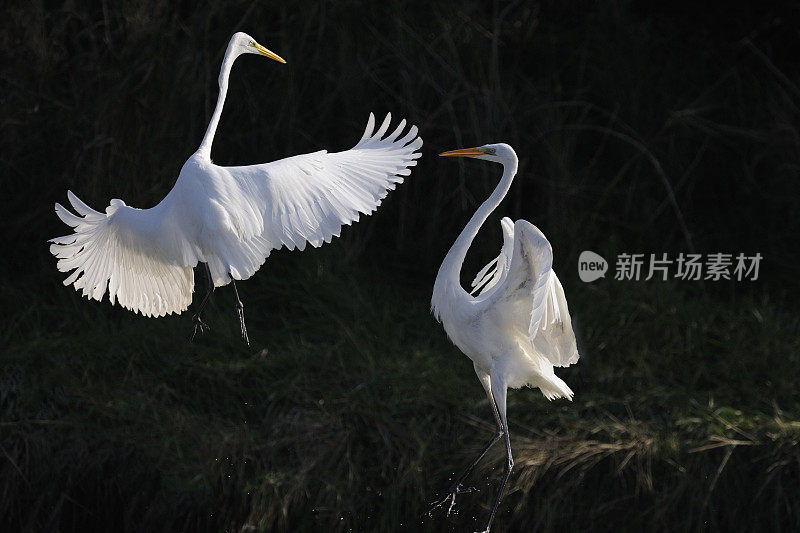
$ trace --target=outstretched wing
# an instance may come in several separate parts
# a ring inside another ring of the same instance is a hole
[[[543,355],[555,366],[567,366],[576,362],[579,356],[565,296],[561,284],[552,268],[552,249],[550,243],[537,227],[525,220],[517,220],[513,227],[513,252],[507,274],[498,284],[496,292],[490,298],[508,300],[517,304],[516,308],[523,310],[529,338],[539,353]]]
[[[51,239],[50,252],[59,259],[57,266],[61,272],[73,271],[63,284],[73,284],[84,296],[100,301],[107,290],[112,304],[118,301],[124,308],[150,316],[161,316],[185,310],[191,302],[193,287],[193,267],[197,262],[195,255],[175,225],[170,223],[169,203],[167,199],[154,208],[143,210],[130,207],[120,200],[114,199],[104,213],[93,210],[68,190],[68,198],[77,215],[56,202],[55,211],[64,223],[74,228],[73,234]]]
[[[350,150],[334,153],[322,151],[290,157],[269,163],[247,166],[221,167],[234,178],[242,193],[238,198],[247,205],[236,206],[239,210],[255,214],[257,219],[249,226],[257,229],[246,237],[234,257],[208,261],[216,278],[215,270],[228,269],[235,279],[245,279],[254,273],[273,249],[282,247],[304,249],[307,242],[316,247],[340,235],[341,227],[359,220],[360,214],[371,214],[390,191],[407,176],[421,154],[422,139],[417,136],[417,127],[413,126],[403,135],[406,121],[402,120],[393,132],[386,136],[391,120],[391,113],[387,115],[381,126],[375,132],[375,117],[370,114],[367,126],[359,142]]]

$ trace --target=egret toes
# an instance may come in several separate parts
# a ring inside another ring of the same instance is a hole
[[[247,331],[244,317],[243,304],[239,301],[236,306],[237,313],[239,320],[241,332],[242,337],[248,347],[250,347],[250,343]]]
[[[458,486],[452,486],[448,491],[444,497],[431,503],[431,506],[427,512],[430,517],[432,512],[443,505],[449,498],[451,502],[447,509],[446,516],[450,516],[455,506],[456,501],[456,497],[458,494],[474,492],[478,490],[474,487],[470,486],[466,488],[462,488],[462,486],[459,482]]]
[[[244,316],[244,306],[239,296],[235,282],[232,277],[231,280],[237,302],[235,307],[236,307],[237,314],[239,321],[241,332],[242,337],[248,347],[250,347],[250,343],[246,327]]]
[[[210,331],[211,328],[200,318],[199,314],[192,315],[193,331],[190,338],[190,342],[193,342],[198,332],[203,333]]]

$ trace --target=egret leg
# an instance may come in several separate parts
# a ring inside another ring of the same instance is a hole
[[[236,309],[240,325],[242,337],[249,348],[250,346],[249,339],[246,328],[243,310],[244,306],[240,299],[236,285],[232,277],[231,280],[237,302],[236,305]]]
[[[500,384],[493,383],[492,388],[497,403],[497,407],[500,412],[501,422],[504,428],[504,435],[505,439],[507,460],[497,493],[490,514],[485,530],[481,533],[489,533],[493,521],[503,494],[505,487],[514,465],[506,416],[506,386],[504,383]]]
[[[193,327],[193,331],[189,341],[192,342],[198,332],[203,333],[210,330],[210,326],[203,322],[200,316],[214,290],[214,285],[209,267],[207,263],[204,264],[206,275],[206,285],[207,291],[196,312],[192,317]]]
[[[490,405],[492,409],[497,428],[495,433],[486,444],[477,456],[458,477],[442,498],[432,502],[428,513],[443,505],[449,498],[451,501],[446,514],[450,515],[454,507],[457,494],[471,492],[472,488],[462,489],[462,483],[472,471],[477,464],[485,455],[494,443],[502,437],[505,433],[504,427],[498,412],[498,409],[493,397],[491,391],[487,386],[486,390]]]

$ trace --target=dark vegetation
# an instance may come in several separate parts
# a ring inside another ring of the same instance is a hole
[[[530,219],[550,237],[575,322],[582,355],[579,365],[558,372],[576,392],[575,402],[548,402],[534,389],[510,392],[509,416],[517,466],[498,518],[496,530],[768,530],[800,528],[800,399],[796,378],[800,364],[797,247],[800,161],[800,18],[795,4],[728,2],[716,7],[670,2],[654,11],[643,3],[425,2],[177,3],[148,0],[124,4],[35,2],[3,7],[0,22],[0,165],[4,252],[0,270],[0,526],[7,531],[199,531],[358,531],[471,530],[482,524],[500,468],[502,448],[496,448],[473,477],[478,492],[461,496],[454,516],[425,517],[426,504],[473,455],[492,431],[489,409],[468,360],[451,345],[427,308],[438,263],[471,213],[497,183],[498,166],[436,159],[441,150],[505,141],[521,156],[520,173],[509,196],[479,237],[464,269],[469,277],[500,248],[499,215]],[[418,124],[426,144],[419,166],[374,217],[365,218],[331,245],[301,253],[275,252],[256,276],[240,286],[255,348],[246,351],[239,338],[230,290],[219,290],[207,318],[214,332],[189,345],[189,315],[154,320],[81,298],[63,285],[44,241],[67,231],[51,211],[69,189],[100,210],[115,196],[141,208],[153,205],[169,190],[185,158],[198,146],[216,97],[218,68],[228,37],[243,29],[288,60],[285,66],[246,56],[236,64],[213,156],[220,163],[253,163],[319,148],[346,149],[358,139],[369,112],[391,112]],[[576,256],[588,248],[612,260],[619,253],[760,252],[764,257],[759,280],[746,282],[578,281]]]

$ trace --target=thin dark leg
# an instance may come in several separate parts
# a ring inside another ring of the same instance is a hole
[[[198,331],[202,333],[210,330],[210,328],[207,324],[203,322],[200,316],[215,288],[213,282],[210,269],[207,263],[204,263],[206,275],[206,285],[207,291],[196,312],[192,317],[193,327],[193,331],[189,341],[193,341]]]
[[[246,328],[243,309],[244,308],[243,304],[240,299],[237,288],[234,281],[232,277],[231,280],[237,302],[236,305],[237,314],[239,319],[241,331],[242,336],[248,347],[250,347],[250,344]]]
[[[514,463],[511,450],[510,437],[507,427],[504,433],[506,447],[507,461],[497,494],[494,502],[486,528],[483,533],[489,533],[493,521],[504,491],[505,486],[513,468]]]
[[[477,464],[485,455],[494,443],[502,437],[505,433],[494,399],[488,390],[487,395],[492,408],[497,428],[496,432],[490,439],[478,455],[465,469],[447,491],[443,497],[431,503],[431,506],[427,513],[430,513],[434,510],[442,505],[450,498],[451,502],[448,508],[447,515],[449,516],[455,505],[456,495],[462,493],[469,492],[473,489],[462,489],[461,485]]]

